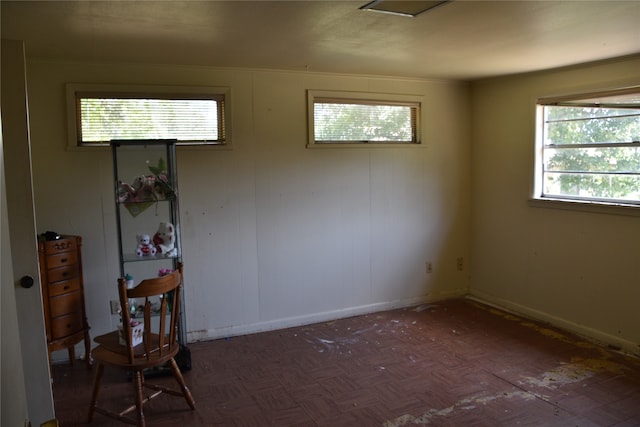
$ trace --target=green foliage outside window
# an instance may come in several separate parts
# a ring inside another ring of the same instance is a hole
[[[631,201],[636,202],[640,201],[640,108],[598,108],[555,106],[545,106],[544,155],[544,193],[550,195],[573,196],[589,198]]]
[[[416,142],[416,106],[404,105],[389,105],[323,102],[315,102],[314,107],[314,127],[315,141],[321,143],[412,143]]]
[[[220,140],[219,120],[221,107],[218,101],[210,99],[155,99],[78,97],[80,113],[81,144],[106,144],[113,139],[176,139],[180,142],[199,142]]]

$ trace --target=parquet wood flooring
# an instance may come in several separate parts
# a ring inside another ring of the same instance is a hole
[[[184,375],[196,401],[196,411],[191,411],[183,400],[164,395],[144,407],[148,426],[331,426],[372,426],[389,427],[412,426],[593,426],[640,427],[640,360],[591,343],[555,328],[512,315],[466,300],[451,300],[276,331],[190,344],[193,369]],[[53,385],[56,414],[61,426],[85,425],[94,375],[82,363],[54,365]],[[118,407],[132,401],[132,388],[124,373],[107,369],[103,380],[102,403]],[[98,414],[90,425],[97,427],[121,425]],[[171,384],[172,378],[162,377],[148,380]]]

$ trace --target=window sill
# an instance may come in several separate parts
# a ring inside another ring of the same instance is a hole
[[[346,149],[353,148],[357,149],[376,148],[422,148],[426,147],[426,144],[418,143],[328,143],[314,144],[308,143],[305,148],[312,149]]]
[[[199,144],[177,143],[175,148],[182,150],[205,150],[228,151],[232,151],[234,148],[231,143],[221,144]],[[98,152],[111,150],[110,145],[79,145],[76,144],[72,145],[67,145],[66,151],[73,152],[73,151],[82,152],[80,151],[89,152]]]
[[[560,199],[546,198],[533,198],[528,201],[529,207],[557,209],[593,213],[619,215],[640,217],[640,206],[627,204],[614,203],[590,202]]]

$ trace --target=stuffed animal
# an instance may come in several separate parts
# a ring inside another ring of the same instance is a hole
[[[151,242],[150,236],[147,234],[141,234],[137,235],[137,239],[138,245],[136,249],[136,256],[151,256],[157,254],[157,249]]]
[[[157,231],[153,238],[153,242],[157,249],[157,251],[167,257],[174,256],[177,254],[177,249],[175,246],[175,228],[172,223],[166,222],[161,222]]]
[[[146,176],[142,175],[134,178],[133,183],[129,184],[125,182],[119,181],[117,191],[117,201],[120,203],[137,203],[162,200],[171,200],[175,199],[175,191],[170,187],[166,174],[155,176]]]
[[[155,200],[154,190],[153,186],[154,178],[150,176],[139,176],[134,179],[132,186],[134,190],[134,195],[130,201],[137,202],[141,202]]]
[[[148,167],[152,175],[142,175],[135,177],[131,184],[121,181],[118,182],[116,202],[122,203],[134,217],[145,210],[155,202],[162,200],[175,200],[176,194],[170,184],[166,170],[167,168],[163,158],[160,158],[156,166],[150,165]]]
[[[120,181],[119,182],[117,192],[117,202],[121,203],[129,201],[135,197],[135,190],[130,184]]]

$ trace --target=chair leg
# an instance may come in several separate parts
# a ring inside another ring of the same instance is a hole
[[[134,372],[134,376],[133,380],[135,397],[136,401],[136,408],[138,424],[138,427],[145,427],[145,422],[143,410],[143,404],[144,406],[143,397],[143,393],[142,389],[143,385],[143,375],[141,371],[137,370]]]
[[[179,385],[183,395],[188,404],[192,410],[195,410],[195,403],[191,393],[187,386],[175,360],[172,357],[169,362],[172,372]]]
[[[88,421],[91,422],[93,418],[95,412],[97,401],[99,391],[104,370],[104,366],[102,363],[98,363],[95,380],[94,381],[94,387],[92,395],[92,398],[90,406],[89,411]]]

